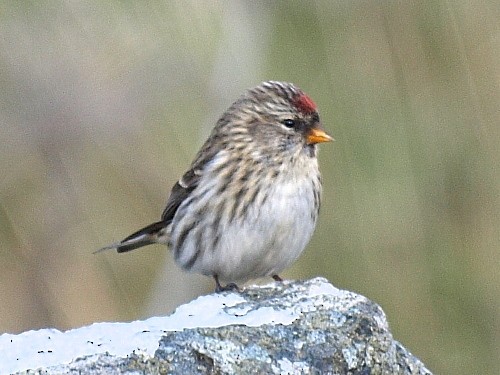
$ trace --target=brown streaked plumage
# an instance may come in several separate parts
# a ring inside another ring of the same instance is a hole
[[[317,160],[317,143],[327,142],[333,139],[323,131],[316,106],[311,98],[293,84],[273,81],[269,81],[249,90],[230,106],[218,121],[209,137],[197,154],[190,168],[173,187],[160,220],[142,229],[119,242],[98,250],[115,249],[119,252],[125,252],[154,243],[166,244],[172,249],[175,260],[183,269],[214,277],[218,291],[235,287],[234,282],[266,276],[281,280],[278,274],[296,260],[307,244],[314,230],[320,205],[321,183]],[[227,287],[221,287],[220,280],[231,282]]]

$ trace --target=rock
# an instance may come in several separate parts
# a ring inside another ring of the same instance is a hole
[[[101,323],[65,332],[54,330],[29,331],[19,335],[0,335],[0,352],[8,355],[0,358],[0,373],[31,370],[27,373],[54,374],[103,374],[140,373],[197,374],[432,374],[422,363],[392,337],[384,312],[379,306],[362,296],[335,288],[323,278],[304,281],[290,281],[246,288],[242,293],[228,292],[201,297],[179,308],[170,316],[129,323]]]

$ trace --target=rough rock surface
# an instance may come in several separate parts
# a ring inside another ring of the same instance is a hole
[[[422,363],[393,338],[389,330],[385,314],[379,306],[360,295],[336,289],[323,278],[315,279],[248,287],[241,293],[227,292],[217,295],[203,297],[182,306],[171,316],[143,322],[142,331],[135,332],[131,337],[137,337],[137,349],[126,354],[103,344],[105,337],[95,337],[94,351],[84,355],[40,368],[35,362],[27,363],[24,368],[18,366],[15,371],[26,370],[30,373],[51,374],[83,373],[88,374],[155,373],[170,374],[431,374]],[[16,348],[22,348],[22,340],[14,335],[1,335],[0,340],[0,353],[9,349],[9,343],[17,343]],[[156,351],[148,352],[140,338],[142,334],[156,334]],[[90,333],[119,329],[112,324],[100,324]],[[38,337],[43,330],[32,333],[23,339]],[[83,329],[69,331],[75,339]],[[64,343],[66,333],[59,333],[58,338]],[[88,339],[89,332],[82,333],[82,342]],[[137,330],[137,322],[129,323]],[[53,329],[50,334],[55,338]],[[202,316],[209,317],[203,321]],[[20,353],[18,359],[24,356]]]

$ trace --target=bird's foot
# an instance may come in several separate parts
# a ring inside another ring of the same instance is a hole
[[[234,283],[229,283],[225,286],[223,286],[221,285],[217,275],[214,275],[214,278],[216,283],[216,287],[215,292],[218,293],[224,292],[226,291],[237,292],[241,292],[241,289]]]
[[[280,276],[276,274],[277,275],[272,275],[272,277],[275,281],[280,282],[284,281],[283,280]]]
[[[227,291],[236,292],[241,292],[241,289],[234,283],[230,283],[225,286],[217,286],[215,292],[218,293]]]

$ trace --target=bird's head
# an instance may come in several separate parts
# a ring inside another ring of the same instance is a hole
[[[334,140],[324,130],[321,123],[317,107],[313,100],[299,88],[290,83],[274,81],[267,81],[249,90],[232,105],[219,121],[219,129],[243,143],[259,142],[264,150],[274,146],[275,150],[306,148],[314,151],[316,144]]]

